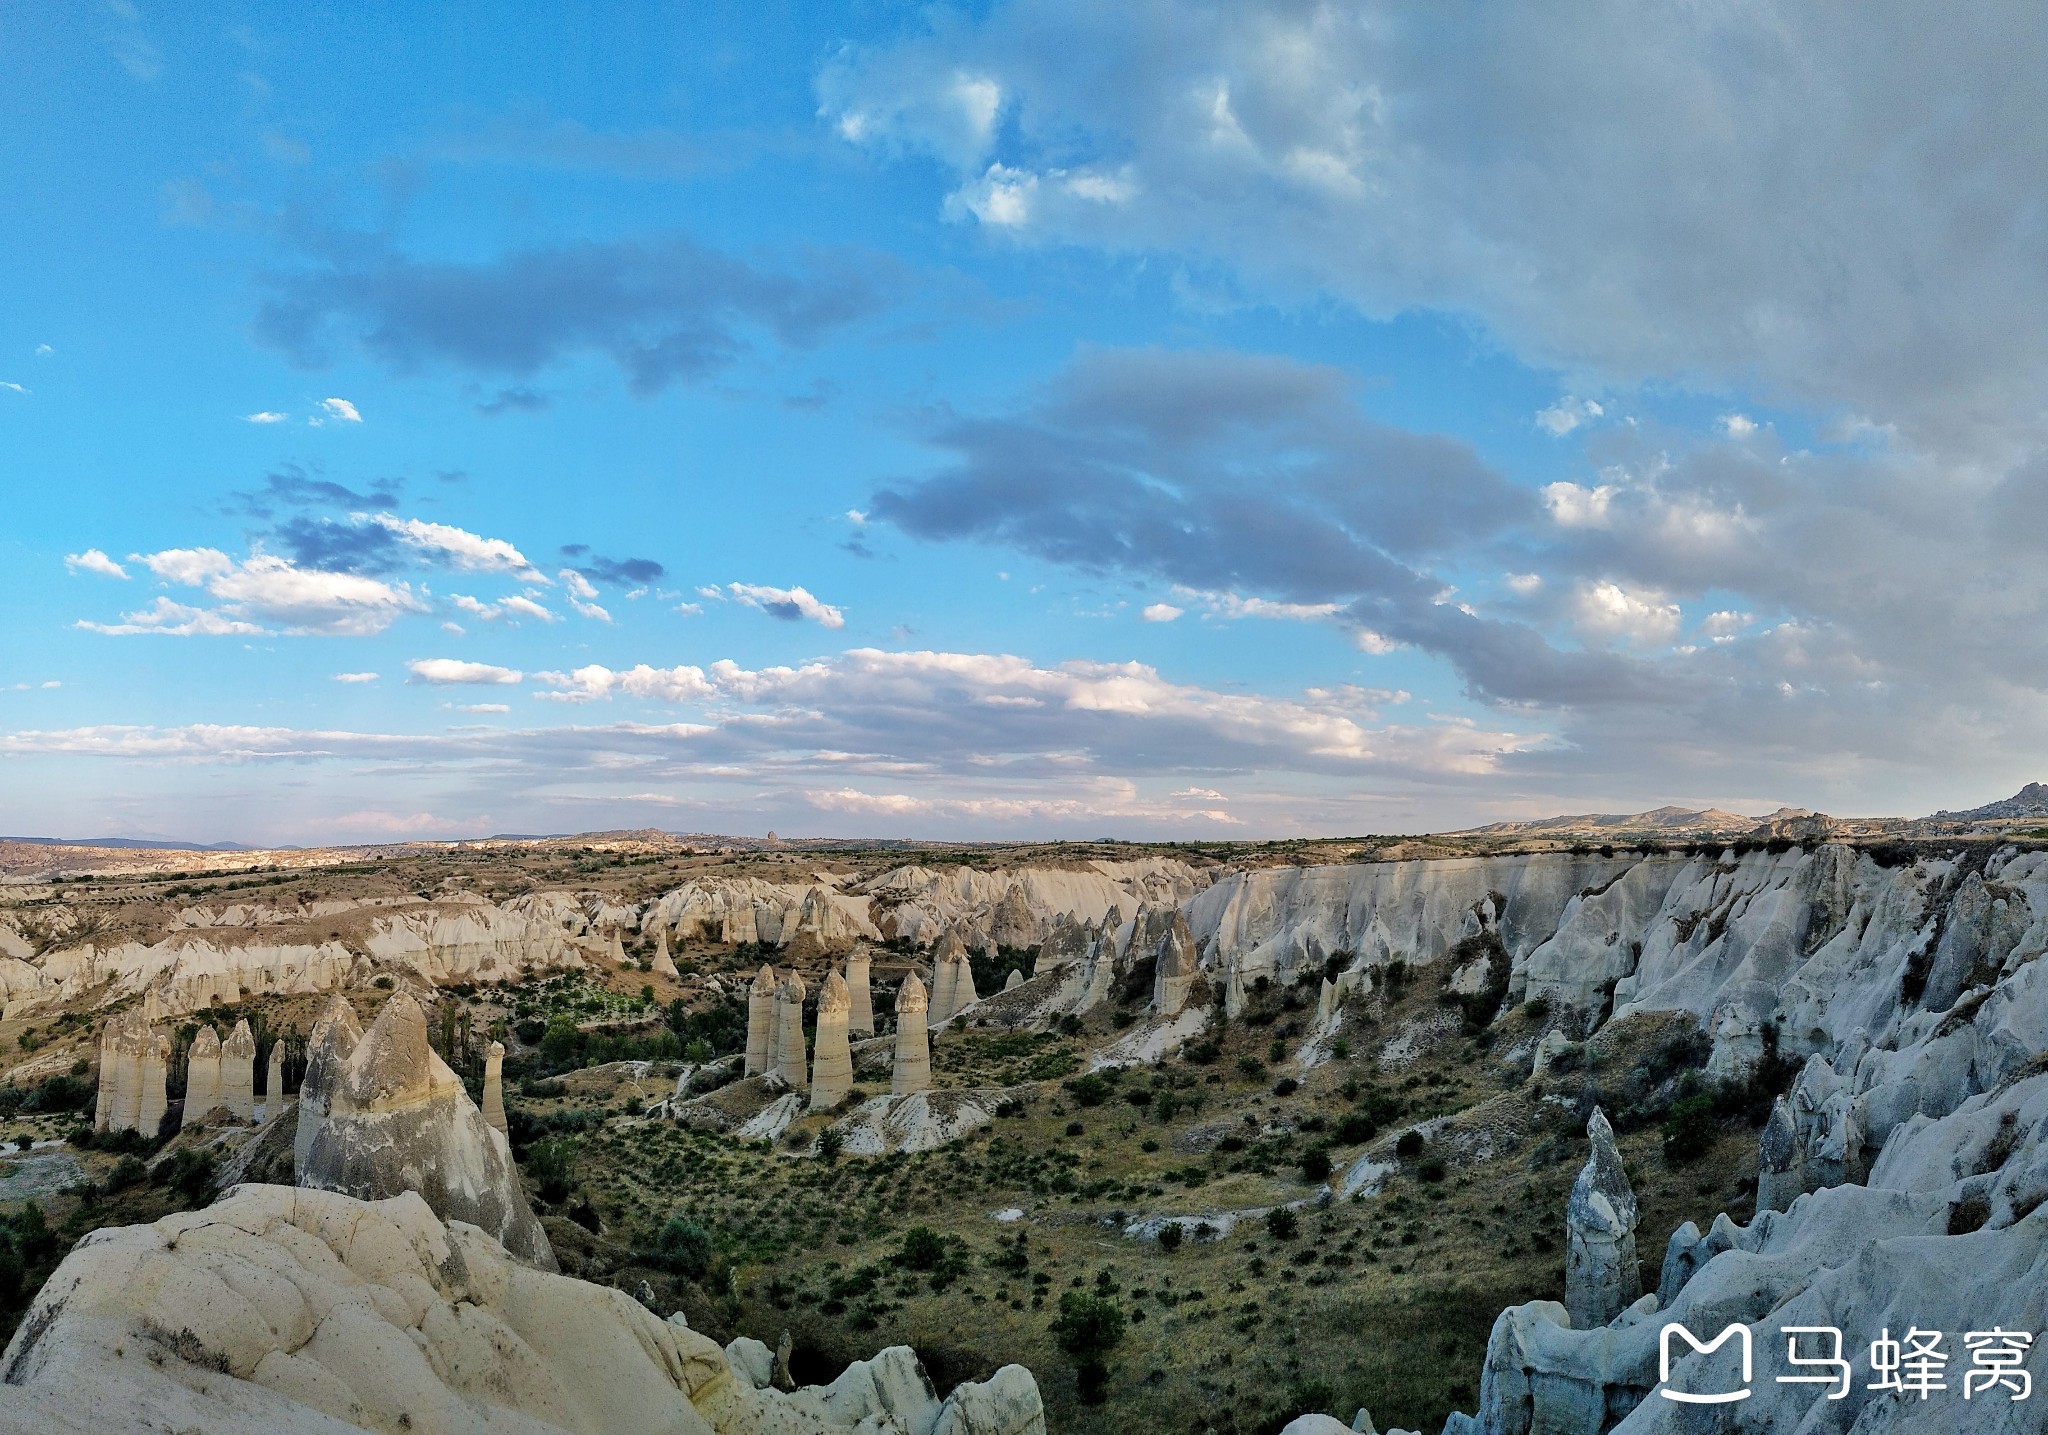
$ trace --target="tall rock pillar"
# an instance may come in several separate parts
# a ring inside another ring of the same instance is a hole
[[[875,1028],[870,985],[870,958],[863,948],[852,953],[846,960],[845,981],[849,995],[848,1031],[850,1035],[874,1036]]]
[[[505,1049],[502,1043],[492,1040],[486,1054],[481,1110],[485,1123],[502,1133],[508,1133],[508,1124],[503,1097],[503,1077],[502,1072]]]
[[[793,970],[778,989],[775,1010],[775,1071],[792,1090],[802,1090],[806,1079],[806,1054],[802,1018],[802,1011],[806,990],[799,975]]]
[[[1185,1006],[1197,975],[1197,959],[1194,940],[1184,914],[1176,909],[1157,950],[1153,998],[1155,1010],[1160,1016],[1178,1015]]]
[[[201,1025],[188,1052],[186,1089],[181,1126],[188,1127],[198,1125],[210,1111],[221,1104],[222,1052],[220,1038],[210,1025]]]
[[[924,988],[914,972],[905,977],[896,1001],[896,1040],[891,1092],[895,1096],[903,1096],[928,1089],[931,1081],[928,1026],[925,1020],[929,1001]]]
[[[220,1069],[221,1102],[236,1120],[246,1122],[254,1121],[254,1067],[256,1051],[255,1039],[248,1022],[244,1019],[239,1021],[230,1036],[222,1043]]]
[[[266,1119],[273,1119],[282,1112],[285,1100],[283,1059],[284,1043],[282,1039],[275,1039],[271,1044],[266,1072],[265,1109]]]
[[[810,1107],[814,1110],[829,1109],[843,1100],[852,1089],[853,1075],[848,1030],[851,1001],[847,985],[837,973],[828,973],[818,999],[816,1029],[812,1061]]]
[[[167,1110],[167,1072],[171,1051],[169,1037],[145,1030],[142,1034],[139,1055],[139,1100],[135,1126],[146,1138],[155,1138]]]
[[[680,979],[680,974],[675,964],[670,949],[666,927],[657,927],[656,932],[657,944],[651,965],[653,973],[673,981]]]
[[[1638,1214],[1636,1199],[1625,1172],[1609,1121],[1597,1107],[1587,1129],[1592,1149],[1571,1190],[1567,1211],[1566,1307],[1574,1329],[1594,1329],[1608,1324],[1641,1296],[1635,1237]]]
[[[958,1010],[955,999],[957,981],[956,956],[964,954],[964,948],[956,934],[948,929],[934,949],[933,984],[928,994],[927,1023],[931,1027],[942,1024]]]
[[[1786,1211],[1803,1191],[1803,1163],[1798,1132],[1790,1108],[1781,1095],[1775,1100],[1771,1114],[1759,1137],[1756,1211]]]
[[[764,963],[748,990],[748,1031],[744,1073],[749,1076],[761,1074],[770,1069],[775,1057],[774,1044],[777,984],[772,968]]]

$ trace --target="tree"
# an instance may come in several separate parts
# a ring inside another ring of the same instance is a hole
[[[931,1271],[939,1266],[945,1255],[945,1240],[929,1226],[917,1225],[905,1231],[895,1258],[897,1264],[912,1270]]]
[[[1101,1404],[1107,1396],[1107,1356],[1120,1342],[1125,1332],[1125,1317],[1117,1303],[1105,1294],[1070,1289],[1061,1295],[1059,1313],[1050,1326],[1058,1345],[1075,1360],[1081,1400],[1088,1404]]]
[[[1299,1223],[1295,1212],[1285,1206],[1273,1208],[1267,1212],[1264,1219],[1269,1235],[1276,1241],[1291,1241],[1298,1233]]]

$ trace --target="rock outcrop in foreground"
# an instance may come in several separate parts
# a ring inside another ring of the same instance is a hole
[[[353,1012],[338,998],[315,1031],[299,1110],[294,1172],[295,1184],[375,1200],[410,1191],[420,1193],[435,1214],[481,1227],[519,1258],[548,1271],[556,1268],[550,1243],[527,1203],[506,1137],[487,1123],[456,1075],[429,1046],[425,1012],[409,993],[397,992],[386,1003],[372,1026],[358,1037]]]
[[[940,1400],[912,1351],[897,1346],[849,1367],[830,1385],[787,1392],[766,1389],[678,1316],[665,1321],[619,1291],[528,1268],[473,1225],[440,1222],[415,1193],[370,1203],[332,1192],[248,1184],[207,1209],[89,1235],[51,1276],[0,1362],[0,1435],[114,1435],[171,1430],[221,1435],[340,1435],[363,1430],[419,1435],[1036,1435],[1046,1431],[1039,1394],[1029,1371],[1011,1365]]]

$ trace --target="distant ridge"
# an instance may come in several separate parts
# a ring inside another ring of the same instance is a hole
[[[1802,809],[1782,808],[1765,818],[1750,817],[1716,808],[1692,809],[1669,805],[1634,814],[1581,814],[1495,823],[1450,835],[1520,835],[1541,836],[1654,831],[1664,833],[1745,833],[1762,822],[1809,815]]]
[[[195,842],[114,837],[78,839],[20,836],[0,836],[0,841],[32,845],[108,849],[134,849],[172,851],[227,852],[260,850],[243,844],[229,842],[208,844]]]
[[[2048,817],[2048,784],[2029,782],[2011,797],[1963,811],[1942,811],[1932,814],[1929,821],[1972,822]]]

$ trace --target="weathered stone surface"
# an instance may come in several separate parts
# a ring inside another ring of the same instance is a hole
[[[349,1043],[352,1014],[335,1013],[314,1045],[299,1107],[294,1176],[297,1184],[376,1201],[408,1190],[418,1192],[439,1216],[479,1226],[521,1258],[543,1269],[554,1269],[552,1249],[528,1205],[505,1137],[486,1123],[459,1080],[429,1045],[425,1013],[409,993],[399,990],[385,1004],[371,1028]]]
[[[244,1122],[253,1121],[255,1116],[254,1077],[256,1045],[253,1033],[247,1021],[242,1019],[221,1046],[220,1067],[220,1102],[233,1119]]]
[[[659,926],[656,930],[656,947],[651,963],[651,968],[654,974],[672,981],[680,980],[680,973],[673,959],[669,944],[667,929]]]
[[[744,1073],[750,1076],[767,1072],[776,1060],[775,1035],[777,981],[772,968],[764,963],[748,990],[748,1031]]]
[[[168,1109],[167,1086],[168,1069],[171,1053],[171,1044],[168,1036],[146,1030],[141,1039],[139,1063],[139,1092],[135,1128],[147,1137],[156,1137]]]
[[[486,1051],[481,1112],[486,1123],[502,1134],[509,1130],[503,1095],[503,1066],[505,1051],[503,1043],[493,1040]]]
[[[810,1105],[813,1110],[824,1110],[835,1106],[850,1093],[853,1082],[853,1070],[848,1032],[850,997],[846,984],[837,973],[828,973],[818,999],[811,1078]]]
[[[1197,956],[1194,940],[1184,913],[1174,908],[1156,951],[1153,1003],[1156,1013],[1165,1016],[1177,1015],[1185,1006],[1198,976]]]
[[[800,976],[792,970],[777,989],[775,1009],[775,1073],[793,1090],[802,1090],[806,1081],[806,1058],[803,1013],[806,990]]]
[[[845,979],[849,994],[848,1031],[852,1036],[874,1036],[875,1026],[870,982],[871,972],[871,961],[866,949],[858,948],[846,958]]]
[[[1789,1106],[1781,1095],[1774,1103],[1771,1114],[1759,1137],[1756,1209],[1760,1211],[1785,1211],[1801,1191],[1803,1159]]]
[[[1607,1324],[1640,1297],[1640,1275],[1636,1252],[1637,1204],[1605,1113],[1596,1109],[1587,1127],[1592,1149],[1571,1190],[1567,1208],[1566,1305],[1573,1327],[1583,1329]]]
[[[1025,980],[1024,974],[1021,968],[1011,968],[1005,980],[1003,987],[1003,991],[1012,991],[1022,986]]]
[[[939,1026],[952,1017],[959,1008],[956,996],[959,964],[965,957],[965,949],[958,935],[949,929],[942,937],[933,952],[933,982],[929,991],[928,1026]]]
[[[195,1126],[203,1122],[209,1112],[222,1105],[221,1042],[211,1025],[201,1025],[188,1051],[186,1089],[181,1125]]]
[[[1044,1415],[1030,1373],[1012,1365],[941,1400],[910,1349],[897,1346],[847,1368],[831,1385],[777,1392],[675,1316],[665,1322],[623,1292],[529,1269],[474,1227],[443,1223],[411,1192],[373,1203],[323,1191],[246,1184],[209,1209],[170,1216],[154,1225],[99,1230],[76,1247],[46,1286],[1,1361],[0,1431],[10,1435],[136,1435],[173,1430],[222,1435],[346,1435],[366,1429],[427,1435],[798,1435],[1044,1435]]]
[[[915,973],[905,976],[896,1001],[896,1033],[891,1094],[900,1097],[928,1089],[931,1082],[928,1027],[926,1019],[928,1000],[922,984]]]
[[[274,1039],[270,1048],[266,1072],[265,1099],[265,1109],[266,1119],[273,1119],[282,1112],[286,1098],[283,1060],[284,1056],[284,1042]]]

